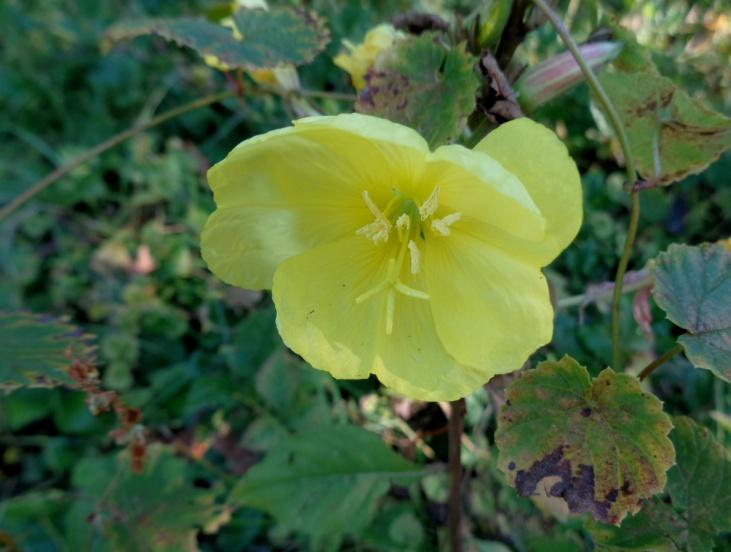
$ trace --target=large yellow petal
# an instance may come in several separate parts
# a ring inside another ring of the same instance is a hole
[[[440,216],[456,211],[461,213],[460,225],[488,224],[523,240],[541,241],[545,233],[545,222],[539,210],[518,178],[503,168],[497,161],[482,153],[473,151],[458,145],[448,145],[439,148],[429,156],[427,166],[423,174],[420,186],[422,193],[429,193],[437,185],[440,189]]]
[[[454,230],[449,236],[430,239],[424,248],[423,267],[427,280],[437,332],[446,350],[460,362],[480,369],[485,380],[495,375],[517,370],[537,348],[549,342],[552,336],[553,314],[546,280],[538,268],[517,260],[473,237]]]
[[[218,209],[209,219],[202,235],[202,254],[212,271],[225,282],[243,287],[258,289],[271,287],[274,269],[283,260],[314,246],[351,235],[373,219],[361,196],[366,189],[377,204],[385,204],[392,195],[391,189],[398,184],[414,181],[422,171],[424,157],[428,149],[422,138],[414,131],[400,125],[369,116],[351,114],[332,117],[316,117],[296,121],[295,126],[270,132],[243,142],[222,161],[210,169],[208,177]]]
[[[314,367],[329,372],[338,379],[365,378],[372,372],[385,384],[403,395],[422,400],[452,400],[465,395],[482,385],[486,379],[476,370],[459,364],[445,351],[436,333],[429,301],[396,295],[393,333],[387,336],[385,326],[385,291],[358,304],[355,299],[385,279],[387,259],[395,254],[396,245],[376,247],[364,237],[355,237],[324,245],[287,260],[280,265],[274,276],[273,297],[277,311],[277,325],[284,342]],[[424,289],[424,280],[415,279],[404,282],[418,289]]]
[[[576,237],[582,221],[582,194],[580,177],[574,161],[570,157],[565,146],[551,130],[527,118],[522,118],[505,123],[486,136],[474,149],[486,153],[495,159],[504,167],[519,178],[546,220],[546,237],[540,244],[521,243],[501,234],[493,234],[493,243],[507,250],[533,260],[541,266],[548,264]]]

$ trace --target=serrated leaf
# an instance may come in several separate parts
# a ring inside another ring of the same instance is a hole
[[[400,41],[376,63],[366,75],[366,87],[361,93],[355,106],[358,111],[382,117],[415,128],[433,148],[457,137],[467,117],[474,109],[478,80],[474,69],[475,59],[465,51],[464,45],[449,48],[442,43],[438,34],[424,33],[419,36]]]
[[[720,443],[714,439],[708,429],[697,424],[687,417],[674,417],[675,427],[670,436],[676,451],[676,464],[668,473],[668,491],[673,504],[667,504],[657,499],[645,503],[638,514],[627,519],[620,528],[590,523],[586,526],[600,551],[623,551],[636,550],[704,552],[713,548],[714,537],[719,533],[731,531],[731,459]]]
[[[203,489],[193,486],[186,461],[175,457],[167,448],[158,445],[149,447],[142,473],[132,473],[126,454],[120,455],[117,461],[111,458],[89,459],[81,462],[74,472],[73,480],[87,501],[74,505],[82,507],[75,514],[85,517],[90,528],[96,529],[112,551],[124,552],[134,550],[157,552],[193,552],[198,550],[197,537],[198,530],[222,515],[222,508],[214,504],[215,494],[211,489]]]
[[[272,8],[271,10],[241,9],[233,14],[232,20],[241,38],[235,36],[233,29],[198,18],[148,18],[124,21],[107,30],[107,36],[114,40],[149,34],[156,34],[179,45],[190,47],[203,56],[214,56],[219,61],[232,68],[242,68],[251,70],[273,68],[284,63],[297,65],[309,62],[324,48],[329,39],[329,33],[321,20],[312,13],[284,8]]]
[[[65,318],[27,312],[11,313],[0,312],[0,390],[11,390],[22,386],[43,387],[54,387],[60,385],[74,386],[74,381],[69,375],[68,370],[74,361],[79,361],[93,365],[94,357],[94,348],[90,343],[93,336],[83,333],[78,327],[71,324]]]
[[[731,119],[707,108],[680,89],[669,79],[660,74],[646,53],[627,32],[619,30],[622,39],[627,45],[613,72],[605,71],[598,77],[618,109],[623,120],[639,173],[645,179],[654,183],[667,185],[688,175],[702,171],[724,151],[731,146]]]
[[[705,244],[698,246],[676,245],[671,246],[657,258],[654,272],[655,280],[653,295],[656,302],[671,321],[689,332],[680,336],[678,340],[685,350],[686,355],[694,366],[707,369],[723,380],[731,383],[731,254],[725,244]]]
[[[672,426],[658,399],[642,391],[638,378],[606,369],[592,380],[587,370],[567,355],[561,361],[544,361],[534,370],[527,372],[507,390],[508,402],[499,416],[496,442],[499,449],[499,466],[521,496],[531,496],[544,491],[546,495],[563,499],[571,513],[589,512],[596,520],[617,524],[629,512],[637,512],[641,500],[662,491],[666,482],[666,471],[674,462],[673,446],[667,436]]]
[[[378,436],[356,426],[341,425],[319,428],[302,432],[280,442],[270,451],[262,462],[250,469],[233,490],[230,499],[234,503],[261,509],[275,516],[280,523],[288,528],[317,537],[356,533],[367,525],[375,512],[376,501],[387,492],[391,481],[398,481],[420,473],[418,468],[388,448]]]
[[[668,474],[668,490],[674,506],[688,523],[688,548],[692,551],[708,550],[715,534],[731,531],[731,459],[721,444],[715,440],[708,429],[697,424],[687,417],[675,417],[674,421],[675,427],[671,437],[675,447],[677,465],[672,468]]]

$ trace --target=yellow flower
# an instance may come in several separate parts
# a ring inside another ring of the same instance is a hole
[[[374,63],[379,54],[383,51],[391,48],[396,41],[404,37],[404,34],[396,30],[391,24],[382,24],[372,29],[367,33],[363,42],[354,46],[349,40],[342,40],[348,53],[342,53],[334,58],[334,63],[350,74],[353,85],[358,90],[365,88],[365,75]]]
[[[256,83],[273,86],[284,92],[291,92],[300,88],[300,84],[296,68],[292,64],[287,64],[271,69],[261,69],[248,71],[248,73]],[[266,0],[236,0],[231,3],[232,12],[241,9],[261,9],[268,10],[268,5]],[[205,55],[204,60],[207,65],[221,71],[230,71],[231,67],[215,56],[211,55]],[[221,25],[230,29],[236,41],[244,39],[241,34],[235,26],[231,18],[227,17],[220,21]]]
[[[550,262],[573,240],[581,221],[580,175],[565,148],[550,130],[525,118],[503,124],[473,150],[450,144],[431,152],[423,138],[414,130],[386,120],[359,114],[296,120],[294,126],[269,132],[241,143],[225,159],[210,169],[208,176],[218,208],[210,217],[202,234],[202,254],[210,269],[226,283],[252,289],[272,289],[279,331],[285,343],[314,367],[344,379],[367,378],[371,373],[401,394],[423,400],[452,400],[470,393],[495,375],[519,369],[531,353],[551,339],[553,314],[546,282],[540,268]]]

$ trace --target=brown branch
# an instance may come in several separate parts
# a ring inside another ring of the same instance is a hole
[[[464,548],[463,543],[462,512],[462,500],[461,485],[462,479],[461,454],[461,446],[465,408],[465,399],[459,399],[450,403],[451,407],[449,422],[449,487],[448,520],[450,547],[450,552],[462,552]]]

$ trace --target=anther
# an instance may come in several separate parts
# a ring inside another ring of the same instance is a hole
[[[424,203],[419,207],[419,214],[422,221],[424,221],[435,213],[438,207],[438,201],[440,189],[439,186],[436,186],[431,193]]]
[[[420,264],[420,252],[416,244],[413,240],[409,240],[408,245],[410,256],[410,266],[411,274],[416,274],[419,272]]]
[[[449,214],[441,219],[432,220],[431,227],[434,232],[442,236],[449,236],[451,232],[450,226],[457,222],[461,217],[461,213],[459,212]]]

